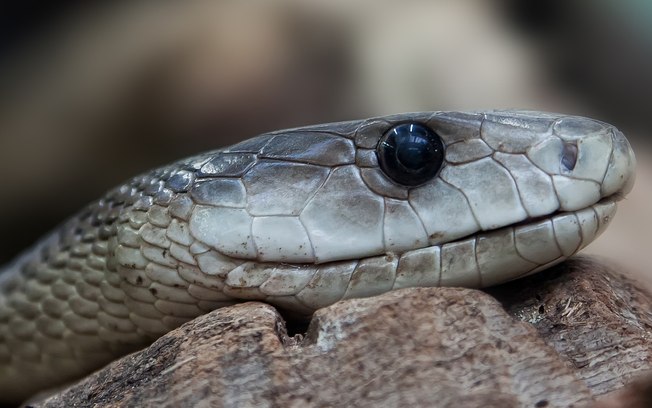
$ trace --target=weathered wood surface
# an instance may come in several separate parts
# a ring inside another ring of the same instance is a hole
[[[343,301],[317,312],[304,335],[287,336],[284,320],[272,306],[252,302],[221,309],[197,319],[164,336],[147,349],[121,359],[70,388],[32,406],[60,407],[89,406],[257,406],[307,407],[346,406],[374,407],[395,406],[453,407],[592,407],[595,398],[621,388],[652,367],[652,298],[632,282],[594,260],[577,258],[544,273],[484,292],[469,289],[447,288],[406,289],[371,298]],[[617,403],[625,398],[616,392],[600,403]]]

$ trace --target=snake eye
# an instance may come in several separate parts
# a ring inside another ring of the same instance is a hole
[[[442,164],[444,156],[444,147],[440,137],[432,129],[417,123],[404,123],[393,127],[386,132],[380,140],[376,151],[380,167],[387,176],[397,183],[408,186],[417,186],[433,178],[439,170]]]

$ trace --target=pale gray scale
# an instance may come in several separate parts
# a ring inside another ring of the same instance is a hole
[[[216,292],[216,295],[220,293],[224,285],[224,278],[206,273],[197,267],[189,265],[181,265],[178,269],[179,274],[185,281],[189,282],[191,286],[194,285]],[[223,273],[225,277],[227,272]]]
[[[10,329],[14,337],[18,340],[26,341],[30,341],[34,339],[36,332],[36,324],[33,320],[29,319],[25,319],[16,315],[9,324]],[[38,360],[40,353],[34,353],[36,354],[29,357],[34,357]]]
[[[255,154],[247,153],[224,153],[220,152],[214,156],[204,164],[201,167],[196,173],[197,177],[209,177],[213,176],[230,177],[241,177],[250,168],[254,165],[257,159]]]
[[[597,183],[601,183],[606,173],[612,151],[612,134],[610,130],[602,133],[584,137],[576,141],[576,159],[573,167],[570,171],[570,174],[573,178],[590,180]]]
[[[96,302],[102,296],[100,288],[98,284],[89,279],[89,275],[96,273],[90,271],[89,267],[84,267],[78,277],[78,281],[74,284],[79,295],[92,302]]]
[[[169,177],[166,181],[166,185],[172,192],[179,193],[188,191],[193,184],[195,179],[194,172],[189,171],[185,170],[179,170]]]
[[[552,218],[552,223],[555,235],[555,240],[561,250],[562,254],[566,257],[570,256],[579,250],[582,243],[582,233],[576,213],[563,213]]]
[[[243,263],[243,261],[236,258],[233,258],[226,256],[219,252],[214,250],[209,250],[196,256],[200,270],[207,275],[223,278],[225,278],[230,271],[239,265]]]
[[[442,286],[480,287],[483,285],[482,278],[476,258],[476,248],[477,240],[473,238],[463,240],[446,244],[441,247],[441,276],[439,285]]]
[[[146,276],[144,272],[144,267],[141,269],[137,269],[130,267],[125,267],[119,266],[116,272],[121,278],[120,284],[126,283],[134,286],[135,287],[145,287],[152,283],[151,279]]]
[[[195,304],[197,300],[188,293],[185,287],[177,287],[164,285],[157,282],[153,282],[149,285],[148,289],[156,298],[154,303],[158,300],[164,300],[178,303],[189,304]]]
[[[170,248],[169,246],[170,255],[179,261],[188,264],[193,265],[197,264],[196,260],[190,252],[188,247],[174,243],[171,243]]]
[[[184,170],[192,172],[194,174],[203,167],[212,159],[218,155],[224,150],[220,149],[209,151],[190,157],[180,160],[174,163],[168,167],[173,170],[170,176],[174,175],[174,170]]]
[[[358,149],[375,149],[380,139],[385,132],[392,127],[388,121],[380,119],[370,119],[360,124],[355,134],[354,138],[355,144]]]
[[[120,299],[116,301],[107,296],[103,284],[102,291],[103,297],[99,298],[99,304],[102,311],[106,313],[110,314],[116,317],[124,318],[128,317],[130,312],[123,302],[125,298],[124,294],[121,293]],[[112,290],[116,291],[120,290],[117,288],[112,288]]]
[[[90,300],[83,297],[78,297],[70,298],[69,303],[71,310],[80,316],[88,318],[94,318],[100,310],[98,300],[101,296],[97,297],[96,299]]]
[[[429,244],[434,245],[454,240],[468,235],[479,230],[480,226],[472,212],[466,197],[457,189],[438,178],[432,183],[410,190],[409,202],[421,220],[428,234]],[[448,219],[456,219],[455,223],[451,224]]]
[[[612,128],[612,143],[613,147],[611,156],[609,160],[609,166],[601,185],[601,192],[602,196],[608,196],[617,193],[626,194],[630,192],[633,187],[635,176],[636,159],[631,147],[627,140],[621,132]]]
[[[469,112],[435,112],[426,123],[431,126],[443,140],[445,145],[451,145],[458,142],[466,140],[476,139],[480,138],[480,130],[483,116],[482,114]]]
[[[482,139],[494,150],[509,153],[524,153],[532,146],[552,135],[554,120],[546,117],[523,115],[519,116],[506,113],[495,112],[485,114],[480,130]],[[507,139],[504,135],[508,135]]]
[[[188,221],[192,213],[195,204],[189,196],[185,195],[179,195],[172,200],[168,208],[171,216],[178,218],[182,220]]]
[[[99,329],[99,323],[95,317],[91,318],[87,318],[83,316],[78,315],[72,311],[65,314],[62,318],[62,320],[68,329],[69,329],[73,332],[80,334],[95,334]]]
[[[247,210],[253,216],[276,215],[299,215],[305,206],[307,201],[314,195],[316,190],[324,183],[331,171],[330,167],[325,167],[306,164],[277,161],[271,161],[261,160],[242,178],[247,194]]]
[[[154,203],[160,206],[162,206],[167,207],[170,203],[173,198],[174,198],[175,194],[172,190],[166,187],[167,188],[164,188],[153,197],[154,199]]]
[[[397,268],[394,283],[392,289],[397,289],[411,287],[431,287],[440,286],[441,276],[441,252],[439,246],[431,246],[425,248],[408,251],[401,255]]]
[[[59,339],[63,338],[66,328],[63,322],[60,318],[53,318],[46,315],[41,315],[36,322],[38,331],[48,338],[55,339]],[[54,345],[58,345],[56,346],[59,347],[65,346],[60,343],[56,342],[50,342]]]
[[[586,208],[576,213],[580,228],[582,237],[582,244],[580,245],[580,249],[584,248],[584,247],[590,243],[597,234],[598,230],[598,218],[593,208]]]
[[[454,164],[460,164],[480,159],[489,156],[495,152],[481,139],[475,138],[454,143],[450,145],[446,146],[445,158],[447,162]]]
[[[87,238],[87,235],[83,235],[81,242],[74,246],[70,251],[70,256],[78,258],[86,258],[91,252],[91,245],[82,241],[87,241],[93,238]]]
[[[36,280],[28,280],[25,285],[25,293],[28,300],[32,302],[36,302],[41,300],[46,297],[50,293],[49,286],[46,285]]]
[[[155,263],[151,263],[146,266],[145,271],[146,276],[153,281],[169,286],[174,286],[178,287],[187,286],[187,282],[179,276],[179,274],[176,268],[172,268],[166,267]]]
[[[311,310],[316,310],[320,308],[334,303],[340,300],[344,296],[353,272],[358,262],[356,261],[351,261],[347,262],[335,262],[319,266],[317,271],[310,282],[294,297]]]
[[[556,120],[553,127],[554,134],[565,140],[578,140],[595,135],[599,135],[604,134],[610,131],[611,126],[603,122],[578,116],[565,116]]]
[[[453,166],[446,166],[442,171],[440,177],[447,182],[459,189],[467,197],[472,212],[483,230],[491,230],[514,223],[518,222],[527,218],[527,214],[522,205],[515,182],[507,170],[491,158],[485,158],[470,163]]]
[[[247,193],[244,184],[240,178],[217,178],[219,179],[203,180],[196,182],[190,191],[191,198],[198,204],[220,207],[225,207],[244,208],[247,201]]]
[[[169,248],[171,243],[166,234],[166,228],[161,228],[149,223],[148,223],[139,228],[138,234],[142,239],[145,242],[157,247],[162,248]]]
[[[193,255],[199,255],[207,253],[207,252],[211,251],[211,248],[204,244],[199,241],[195,241],[190,245],[189,250]]]
[[[352,274],[345,293],[344,292],[343,299],[364,297],[368,297],[384,293],[392,289],[396,276],[396,271],[398,263],[398,257],[390,255],[368,258],[360,261],[355,268]]]
[[[205,284],[200,285],[194,284],[190,284],[188,287],[188,292],[195,298],[199,300],[198,304],[200,308],[202,302],[226,302],[233,301],[233,299],[220,290],[224,287],[223,283],[220,283],[220,289],[207,287]]]
[[[601,184],[606,175],[610,160],[613,154],[612,131],[608,130],[601,133],[590,135],[579,140],[565,141],[555,136],[545,140],[529,149],[527,154],[531,161],[545,172],[553,176],[553,182],[563,209],[568,211],[583,208],[601,197]],[[572,141],[573,151],[570,159],[567,155],[568,145]],[[577,193],[575,189],[582,191]]]
[[[596,182],[589,180],[576,179],[576,178],[558,175],[552,175],[553,185],[560,203],[560,209],[566,211],[572,211],[580,209],[598,201],[601,197],[600,192],[600,184]]]
[[[517,276],[519,272],[532,270],[539,265],[522,258],[516,248],[513,228],[505,228],[494,232],[478,235],[476,243],[476,259],[481,276],[481,281],[483,286],[491,286],[508,281]]]
[[[143,269],[148,264],[148,260],[144,257],[140,249],[136,248],[129,247],[122,245],[118,245],[115,252],[115,258],[119,265],[131,269]]]
[[[526,153],[527,157],[538,167],[543,171],[550,175],[568,174],[569,170],[562,168],[562,156],[564,147],[564,143],[558,136],[552,136],[544,139],[537,143],[530,146]]]
[[[139,197],[136,198],[131,206],[135,210],[141,211],[145,213],[150,209],[153,204],[154,206],[154,200],[153,195],[148,195],[142,190],[138,190]],[[96,221],[89,219],[88,222],[98,225]]]
[[[368,167],[378,167],[378,160],[377,155],[375,149],[366,149],[358,148],[356,151],[356,159],[355,164],[361,168]]]
[[[259,287],[262,293],[271,296],[288,296],[297,294],[311,281],[317,271],[317,267],[309,264],[303,265],[278,264],[270,273],[266,281],[262,283]]]
[[[17,310],[17,315],[21,315],[19,317],[31,320],[37,318],[39,314],[40,310],[37,304],[33,304],[26,296],[24,292],[16,292],[13,297],[8,300],[8,305]],[[71,297],[76,295],[75,290],[74,292],[74,285],[72,289],[69,293],[67,299]],[[20,288],[24,287],[24,283]]]
[[[495,109],[488,112],[490,113],[504,115],[511,115],[515,117],[527,120],[535,118],[548,119],[552,121],[558,121],[558,120],[568,116],[568,115],[552,112],[546,112],[524,109]]]
[[[168,332],[169,328],[163,323],[162,319],[164,315],[159,312],[159,315],[155,317],[147,317],[141,314],[133,314],[129,317],[136,325],[139,328],[145,332],[155,337],[158,337]],[[139,305],[132,305],[135,309],[133,310],[138,310]]]
[[[139,230],[134,229],[129,225],[120,225],[117,230],[117,242],[124,247],[136,248],[140,248],[142,242],[142,238],[139,234]]]
[[[108,301],[113,302],[119,304],[123,302],[125,295],[119,288],[119,284],[115,286],[107,281],[102,283],[100,287],[103,297],[107,299]],[[46,307],[46,310],[54,310],[50,307]]]
[[[258,260],[265,262],[293,262],[298,263],[315,261],[315,254],[309,237],[306,230],[297,216],[263,216],[254,218],[252,226],[252,234],[254,242],[258,252]]]
[[[275,136],[274,143],[268,145],[263,148],[259,156],[260,158],[277,159],[285,161],[297,162],[325,166],[335,166],[354,163],[355,159],[355,147],[351,140],[328,133],[304,131],[306,132],[294,132],[286,134],[280,134]]]
[[[376,167],[377,168],[361,168],[360,173],[363,180],[370,190],[379,195],[404,200],[408,198],[408,188],[397,184],[393,182],[386,176],[382,170]]]
[[[277,265],[272,263],[268,264],[262,264],[254,262],[246,262],[228,272],[225,282],[225,285],[229,286],[232,288],[258,288],[265,282],[266,282],[274,271]]]
[[[193,239],[190,233],[188,224],[184,222],[177,219],[172,219],[166,231],[166,235],[170,240],[186,247],[189,247],[193,243]]]
[[[149,181],[143,188],[143,193],[150,196],[153,196],[157,194],[163,189],[164,183],[163,181],[155,178],[150,180]]]
[[[135,333],[136,326],[128,319],[124,319],[118,318],[114,316],[100,312],[98,315],[98,321],[102,327],[110,329],[111,331],[125,333]]]
[[[410,121],[410,122],[425,123],[429,121],[433,115],[433,112],[429,111],[424,111],[420,112],[402,113],[384,116],[381,118],[377,118],[390,123],[402,123]]]
[[[117,233],[117,227],[112,228],[111,235],[110,237],[103,238],[103,241],[98,241],[93,244],[92,251],[96,258],[100,259],[100,258],[105,260],[105,258],[108,253],[108,240],[113,238]],[[49,262],[48,265],[56,269],[56,266]]]
[[[554,212],[558,209],[560,204],[552,184],[550,176],[535,166],[525,156],[518,154],[507,154],[498,152],[494,154],[493,158],[505,167],[510,173],[516,184],[521,202],[529,217],[536,217]]]
[[[561,257],[563,254],[555,239],[555,233],[552,220],[544,220],[539,222],[522,226],[515,227],[515,238],[516,248],[518,252],[524,259],[540,265],[545,264]]]
[[[616,203],[612,202],[605,202],[598,205],[591,206],[596,213],[599,225],[596,233],[596,237],[602,234],[606,229],[612,220],[615,214],[616,210]]]
[[[428,245],[428,234],[421,220],[417,215],[412,207],[406,201],[387,198],[385,200],[385,213],[383,229],[384,247],[387,252],[396,253],[401,253],[410,249],[424,247]]]
[[[372,256],[383,252],[384,248],[383,237],[383,225],[384,202],[383,197],[371,193],[362,180],[359,169],[353,165],[334,168],[329,177],[312,198],[301,213],[300,218],[307,231],[314,249],[316,262],[321,263],[356,257]]]
[[[190,219],[189,225],[191,233],[195,238],[229,256],[236,258],[246,258],[253,259],[257,257],[257,251],[253,239],[251,229],[253,219],[246,209],[205,206],[197,205],[194,210]]]
[[[84,268],[84,280],[92,285],[99,286],[100,283],[104,281],[104,272],[106,263],[106,259],[103,257],[99,257],[95,255],[91,254],[86,258],[86,262],[87,268]]]

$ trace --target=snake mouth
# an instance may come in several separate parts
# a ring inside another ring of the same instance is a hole
[[[581,209],[569,211],[563,210],[559,210],[549,214],[528,218],[524,220],[505,227],[498,228],[493,230],[488,230],[483,232],[489,232],[511,227],[516,228],[552,219],[555,217],[569,214],[573,214],[596,206],[609,205],[615,205],[619,201],[623,200],[626,196],[622,193],[616,193],[609,196],[604,197],[595,203]]]
[[[485,287],[492,286],[523,277],[541,271],[565,260],[584,248],[604,231],[611,221],[616,211],[616,203],[623,195],[614,194],[584,208],[571,211],[559,211],[539,217],[531,218],[506,226],[473,234],[450,242],[424,249],[423,251],[437,251],[440,258],[440,276],[437,286],[456,286]],[[410,256],[410,251],[400,257]]]

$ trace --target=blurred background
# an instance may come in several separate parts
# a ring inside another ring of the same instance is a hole
[[[610,259],[652,285],[652,271],[648,269],[652,227],[652,156],[650,152],[652,76],[652,3],[646,0],[619,2],[607,0],[445,0],[434,1],[336,0],[278,0],[154,2],[134,0],[129,2],[41,1],[4,2],[0,22],[0,264],[7,261],[66,218],[110,188],[141,171],[205,150],[212,149],[273,129],[408,111],[464,109],[524,108],[586,115],[614,124],[627,134],[639,160],[637,187],[622,204],[612,228],[587,251]]]

